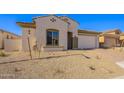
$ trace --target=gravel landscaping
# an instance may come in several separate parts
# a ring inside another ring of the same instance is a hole
[[[5,53],[9,55],[9,56],[4,57],[0,57],[0,78],[17,78],[36,79],[34,78],[43,79],[100,79],[112,78],[124,75],[124,68],[122,68],[118,65],[115,63],[124,60],[124,51],[119,52],[119,48],[115,48],[117,49],[105,49],[85,50],[71,50],[67,51],[49,52],[42,52],[39,59],[39,54],[37,53],[32,53],[33,57],[33,58],[31,61],[30,58],[29,53],[19,52],[17,52]]]

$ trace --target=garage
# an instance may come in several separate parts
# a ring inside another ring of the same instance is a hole
[[[90,33],[90,31],[80,31],[78,37],[78,48],[81,49],[92,49],[100,47],[99,46],[98,37],[98,33],[92,33],[94,32]]]

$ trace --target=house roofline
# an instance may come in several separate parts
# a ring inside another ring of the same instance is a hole
[[[49,14],[51,15],[41,16],[34,17],[32,18],[34,22],[34,19],[47,17],[52,16],[54,16],[55,17],[68,24],[69,23],[63,20],[57,16],[53,14]]]
[[[0,32],[3,32],[11,34],[20,38],[21,36],[11,32],[1,29],[0,28]]]
[[[82,30],[78,29],[78,33],[82,33],[89,34],[94,34],[98,35],[102,32],[98,32],[89,30]]]
[[[117,28],[113,29],[111,29],[109,30],[103,31],[103,34],[112,32],[119,31],[121,34],[121,30]]]
[[[36,26],[35,22],[16,22],[16,24],[22,27],[27,28],[36,28]]]
[[[73,19],[67,16],[58,16],[61,18],[62,17],[66,17],[75,22],[79,24],[80,26],[80,23]]]

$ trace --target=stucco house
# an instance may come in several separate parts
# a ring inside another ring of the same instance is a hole
[[[120,36],[120,41],[121,45],[119,46],[124,47],[124,33],[121,33]]]
[[[33,22],[29,23],[25,22],[17,22],[17,23],[22,29],[22,50],[24,51],[28,51],[29,49],[28,40],[29,38],[31,50],[33,50],[37,47],[38,50],[44,51],[59,50],[76,49],[86,49],[97,48],[99,47],[99,43],[98,38],[99,33],[97,32],[82,30],[78,30],[79,23],[76,21],[68,17],[64,16],[61,16],[50,15],[46,16],[42,16],[33,18]]]
[[[111,30],[105,31],[99,35],[99,39],[100,47],[103,48],[107,48],[120,46],[120,37],[121,31],[118,29],[115,29]]]
[[[30,48],[33,52],[33,50],[44,51],[52,51],[74,49],[93,49],[101,47],[102,48],[106,48],[121,46],[122,42],[124,39],[124,35],[119,29],[115,29],[102,32],[100,32],[85,30],[78,29],[78,27],[80,24],[76,21],[68,17],[64,16],[49,15],[47,16],[42,16],[36,17],[32,19],[32,22],[17,22],[17,25],[21,27],[22,31],[22,35],[21,37],[12,33],[6,31],[0,30],[0,48],[4,48],[6,52],[7,51],[13,51],[17,50],[22,51],[29,51]]]
[[[7,47],[11,48],[11,46],[10,42],[7,42],[12,40],[15,41],[17,41],[15,40],[20,39],[20,36],[19,36],[15,34],[2,29],[0,29],[0,49],[5,49],[6,51]],[[7,45],[5,44],[8,43]]]

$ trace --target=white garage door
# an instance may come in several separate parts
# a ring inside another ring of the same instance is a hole
[[[79,35],[78,38],[78,48],[81,49],[87,49],[96,48],[97,46],[97,36],[91,36]]]

